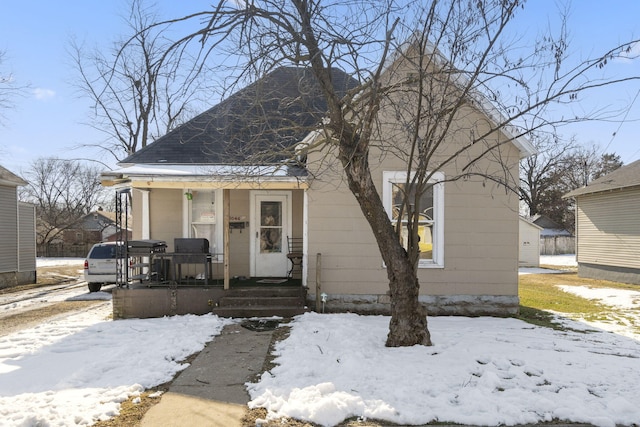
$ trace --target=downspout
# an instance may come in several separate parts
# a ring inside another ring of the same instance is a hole
[[[187,238],[191,237],[190,228],[190,224],[191,222],[189,204],[190,198],[186,195],[191,193],[190,189],[186,189],[185,196],[186,197],[182,197],[182,219],[183,217],[182,224],[183,225],[182,236],[183,238]]]
[[[230,242],[229,244],[230,236],[230,189],[223,189],[223,216],[224,220],[223,227],[223,243],[224,273],[224,290],[228,290],[230,287]]]
[[[305,188],[303,192],[303,247],[302,278],[302,286],[307,287],[308,283],[308,279],[307,277],[309,269],[309,264],[308,249],[309,245],[308,238],[308,202],[309,204],[308,195],[308,189]]]

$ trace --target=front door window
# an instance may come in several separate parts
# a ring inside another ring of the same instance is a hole
[[[282,219],[282,202],[276,201],[262,201],[260,204],[260,253],[277,253],[282,252],[283,222]]]
[[[289,268],[287,237],[291,235],[291,193],[282,191],[278,192],[270,191],[253,191],[252,196],[251,209],[253,213],[251,219],[251,249],[252,253],[250,270],[253,277],[285,277]]]

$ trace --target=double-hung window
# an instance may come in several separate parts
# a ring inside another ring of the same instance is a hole
[[[401,240],[406,249],[408,244],[408,223],[410,216],[407,211],[411,209],[416,212],[418,219],[418,245],[420,252],[418,268],[439,268],[444,267],[444,251],[443,247],[444,235],[444,191],[443,174],[438,172],[433,174],[426,190],[415,201],[416,185],[411,183],[411,179],[407,180],[407,172],[399,171],[384,171],[383,176],[383,202],[390,219],[395,226],[398,221],[402,223]],[[404,204],[405,197],[409,197],[409,204]]]

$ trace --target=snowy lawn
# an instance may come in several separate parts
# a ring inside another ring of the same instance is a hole
[[[640,342],[607,332],[562,332],[536,326],[514,319],[447,317],[431,317],[429,325],[435,345],[431,347],[386,348],[384,344],[388,326],[389,317],[308,313],[294,320],[290,337],[277,345],[276,369],[264,374],[258,383],[247,385],[252,399],[250,406],[268,408],[270,418],[285,416],[315,422],[324,426],[331,426],[349,417],[376,418],[402,424],[422,424],[435,421],[479,425],[508,425],[557,420],[588,423],[601,426],[629,425],[640,422],[640,408],[637,404],[640,393]],[[586,329],[578,322],[565,321],[576,329]]]
[[[291,417],[330,426],[350,417],[375,418],[403,424],[423,424],[437,421],[476,425],[509,425],[559,420],[609,427],[640,424],[640,408],[637,404],[640,393],[640,335],[636,332],[640,322],[640,293],[615,289],[594,291],[584,287],[569,286],[565,291],[576,293],[587,299],[595,299],[626,313],[626,322],[588,324],[560,317],[556,320],[571,330],[562,332],[536,326],[514,319],[447,317],[430,317],[429,326],[435,345],[429,348],[419,347],[394,349],[384,347],[389,318],[380,316],[365,317],[349,314],[318,315],[310,314],[298,317],[293,323],[290,337],[277,345],[276,369],[264,374],[259,382],[247,385],[252,398],[251,407],[266,407],[269,411],[268,418]],[[576,265],[575,255],[541,257],[542,264],[564,267]],[[555,273],[563,270],[523,269],[525,273]]]
[[[36,266],[39,267],[64,266],[67,265],[77,265],[83,268],[85,258],[76,258],[62,257],[58,258],[54,257],[37,257],[36,260]]]
[[[0,426],[57,426],[90,425],[96,421],[118,415],[120,403],[146,389],[168,381],[187,366],[179,361],[199,351],[230,322],[211,315],[201,316],[189,315],[158,319],[105,321],[112,309],[110,304],[104,304],[97,308],[60,320],[51,322],[0,338]]]

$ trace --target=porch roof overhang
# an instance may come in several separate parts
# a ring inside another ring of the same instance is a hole
[[[210,165],[126,165],[118,169],[101,173],[101,182],[103,186],[114,187],[146,188],[191,189],[198,188],[221,189],[308,189],[307,176],[297,168],[284,165],[270,166],[244,166]]]

